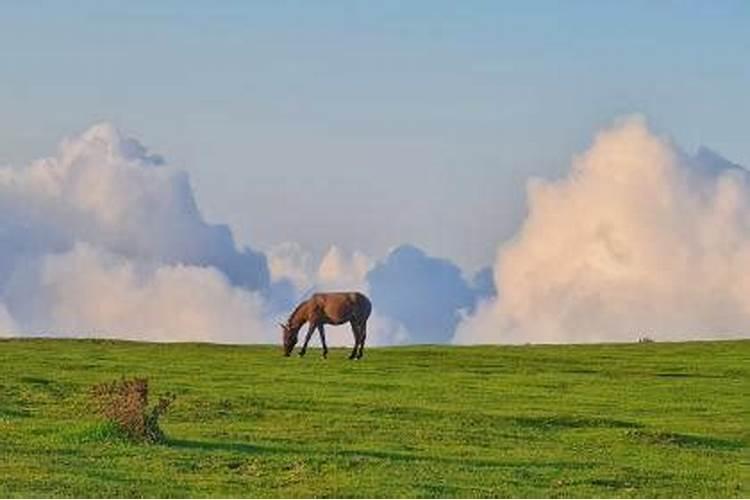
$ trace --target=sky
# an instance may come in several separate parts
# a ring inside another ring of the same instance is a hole
[[[0,165],[20,165],[55,152],[59,139],[80,133],[96,122],[109,121],[189,172],[198,202],[207,220],[228,223],[240,242],[264,249],[285,241],[300,242],[320,257],[333,242],[346,250],[364,249],[376,255],[407,241],[473,271],[493,262],[497,246],[516,231],[525,215],[525,182],[531,176],[554,178],[563,175],[572,157],[588,147],[595,132],[618,117],[638,112],[648,118],[651,128],[668,135],[689,151],[705,144],[739,164],[750,165],[747,118],[750,114],[750,4],[744,1],[708,2],[355,2],[18,2],[4,2],[0,19]]]

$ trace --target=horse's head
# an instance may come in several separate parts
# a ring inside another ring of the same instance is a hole
[[[298,341],[298,330],[293,329],[289,324],[284,324],[280,324],[282,331],[282,337],[284,353],[284,356],[290,356],[291,353]]]

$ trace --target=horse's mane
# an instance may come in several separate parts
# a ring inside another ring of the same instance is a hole
[[[298,304],[290,315],[287,321],[287,325],[290,325],[292,320],[306,303],[309,301],[307,300],[303,300]]]
[[[309,300],[309,298],[307,299],[301,300],[299,304],[295,308],[290,315],[287,321],[288,326],[291,322],[291,321],[300,310]],[[304,297],[315,290],[315,285],[313,285],[300,295],[300,297]]]

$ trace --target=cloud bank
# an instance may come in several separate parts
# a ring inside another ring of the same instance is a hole
[[[18,168],[0,168],[0,326],[2,330],[34,335],[109,336],[138,339],[159,340],[265,341],[267,331],[262,325],[263,295],[268,293],[270,278],[265,256],[248,248],[237,249],[227,226],[207,224],[198,211],[186,173],[173,168],[136,141],[125,136],[109,124],[100,124],[61,144],[58,155]]]
[[[0,331],[5,335],[87,336],[158,341],[204,341],[237,343],[278,342],[279,331],[273,322],[288,314],[297,301],[315,290],[367,289],[366,274],[374,262],[361,252],[346,253],[333,245],[318,265],[298,243],[287,243],[271,249],[267,256],[249,248],[238,249],[228,227],[206,223],[199,211],[186,173],[167,164],[165,160],[108,124],[98,124],[74,138],[63,141],[56,156],[37,161],[22,168],[0,168]],[[376,311],[370,325],[370,343],[405,343],[409,337],[402,325]],[[349,334],[330,336],[344,344],[351,342]]]
[[[262,321],[263,305],[260,296],[231,285],[225,275],[216,268],[179,265],[149,265],[112,254],[85,244],[77,244],[70,252],[46,255],[30,266],[25,266],[26,273],[19,273],[16,277],[23,286],[12,287],[6,300],[18,321],[32,332],[51,333],[57,336],[89,336],[159,341],[202,341],[239,343],[251,341],[269,341],[268,329]]]
[[[550,343],[632,341],[644,334],[659,340],[705,339],[747,337],[750,330],[750,202],[750,175],[743,169],[704,149],[691,158],[667,140],[651,133],[641,118],[630,118],[599,134],[590,149],[575,161],[567,178],[557,181],[531,180],[528,185],[528,217],[516,238],[499,248],[493,276],[499,292],[498,298],[486,301],[460,325],[454,339],[457,343]]]
[[[491,343],[632,341],[644,335],[663,340],[747,337],[750,325],[750,257],[750,173],[705,148],[691,157],[649,130],[642,119],[632,117],[599,134],[590,149],[575,160],[568,176],[560,181],[530,180],[528,187],[528,217],[516,237],[500,247],[495,265],[467,278],[452,261],[434,257],[411,245],[400,245],[379,258],[333,245],[319,261],[298,243],[283,243],[263,252],[237,246],[227,226],[206,223],[197,206],[187,175],[107,123],[98,125],[62,143],[56,155],[19,168],[0,168],[0,335],[90,336],[159,341],[278,342],[277,320],[285,319],[295,304],[315,291],[360,290],[370,295],[374,305],[367,341],[371,345],[410,343]],[[333,330],[328,337],[332,345],[351,345],[350,332]]]

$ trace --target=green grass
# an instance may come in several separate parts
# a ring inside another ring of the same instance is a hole
[[[488,347],[418,347],[369,349],[359,363],[345,360],[348,350],[334,350],[326,361],[313,349],[305,359],[281,357],[280,348],[58,340],[12,340],[0,342],[0,497],[280,497],[749,497],[750,341],[672,344]],[[148,376],[153,396],[172,390],[178,398],[162,422],[169,441],[159,445],[135,445],[92,415],[86,401],[89,386],[124,376]]]

